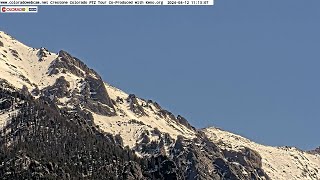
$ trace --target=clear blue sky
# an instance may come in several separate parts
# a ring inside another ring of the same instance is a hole
[[[262,1],[252,0],[216,0],[216,5],[212,7],[70,7],[40,7],[38,14],[0,14],[0,28],[20,40],[33,47],[46,47],[52,51],[66,50],[82,60],[101,74],[106,81],[126,91],[147,99],[153,99],[177,115],[182,114],[197,128],[217,126],[244,136],[263,144],[296,146],[303,149],[312,149],[320,145],[319,134],[320,130],[320,34],[320,0],[266,0]]]

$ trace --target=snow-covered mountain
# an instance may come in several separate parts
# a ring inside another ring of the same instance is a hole
[[[132,94],[128,94],[113,86],[103,81],[99,74],[86,66],[83,62],[64,51],[53,53],[44,48],[31,48],[16,40],[7,34],[0,31],[0,74],[2,93],[0,100],[0,125],[6,135],[7,129],[12,123],[12,116],[24,112],[23,108],[27,98],[12,99],[13,92],[32,97],[30,101],[40,100],[52,104],[63,114],[67,117],[76,117],[84,119],[83,124],[99,132],[111,134],[120,146],[125,147],[135,152],[138,157],[150,159],[152,165],[145,167],[141,164],[141,170],[135,166],[131,172],[133,179],[273,179],[303,179],[320,180],[320,155],[317,151],[307,152],[291,147],[273,147],[257,144],[245,138],[217,128],[196,129],[181,115],[176,116],[169,111],[163,108],[155,101],[142,99]],[[137,176],[133,176],[141,171],[145,172]],[[6,146],[16,141],[6,142]],[[152,174],[148,177],[144,174]]]
[[[311,154],[307,152],[300,150],[294,147],[274,147],[262,145],[251,141],[248,139],[232,133],[213,127],[202,130],[205,132],[209,139],[218,144],[221,149],[230,150],[235,152],[241,152],[245,148],[249,148],[259,153],[262,159],[262,169],[268,174],[271,179],[320,179],[319,169],[320,161],[320,156]]]

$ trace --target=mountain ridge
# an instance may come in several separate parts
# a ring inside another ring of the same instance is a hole
[[[173,175],[177,179],[289,179],[315,179],[320,178],[320,159],[318,155],[314,155],[292,148],[273,147],[260,145],[240,136],[213,127],[202,129],[197,129],[190,125],[187,120],[180,115],[176,116],[152,100],[147,100],[137,97],[133,94],[128,94],[102,81],[101,76],[78,59],[63,50],[56,53],[50,52],[44,48],[37,49],[29,47],[0,31],[0,50],[2,56],[0,60],[0,71],[9,83],[19,88],[22,94],[29,94],[36,99],[43,99],[67,114],[75,114],[85,119],[93,128],[105,133],[109,133],[117,138],[122,147],[128,146],[139,158],[155,158],[167,168],[167,162],[176,168],[171,169],[169,174]],[[268,156],[269,151],[279,157],[283,156],[290,160],[279,163],[273,156]],[[10,124],[6,118],[0,118],[2,124]],[[161,170],[153,166],[153,171],[157,172]],[[292,175],[287,173],[291,170],[297,172]],[[159,177],[166,177],[161,171]],[[19,111],[18,107],[15,111]]]

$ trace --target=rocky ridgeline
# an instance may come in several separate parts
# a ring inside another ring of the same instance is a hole
[[[130,94],[126,100],[129,104],[130,102],[130,110],[136,114],[136,115],[141,116],[148,116],[145,112],[143,106],[139,104],[139,103],[135,95],[134,94]]]
[[[223,151],[205,137],[201,137],[201,135],[193,140],[187,139],[181,136],[175,141],[165,134],[158,144],[153,141],[149,141],[146,135],[139,145],[136,151],[143,152],[149,155],[148,157],[155,158],[157,164],[161,164],[154,169],[150,169],[153,173],[155,177],[161,178],[161,174],[166,174],[166,179],[242,179],[270,179],[265,173],[262,168],[261,158],[258,153],[247,148],[241,152],[229,151]],[[167,153],[164,147],[170,145]]]
[[[116,115],[112,102],[101,78],[95,71],[87,67],[83,62],[64,51],[60,51],[58,56],[56,60],[54,60],[50,67],[49,75],[63,75],[56,80],[55,84],[44,89],[43,92],[46,96],[54,95],[59,98],[67,97],[73,106],[77,107],[81,106],[101,115],[112,116]],[[70,86],[63,76],[66,72],[70,73],[80,78],[80,85],[81,87],[80,92],[75,91],[69,92],[68,87]]]
[[[314,150],[308,151],[312,154],[319,154],[320,156],[320,147],[319,147]]]
[[[2,85],[0,89],[2,99],[11,97],[13,102],[22,102],[17,113],[11,117],[9,123],[2,129],[0,139],[0,175],[1,179],[70,179],[176,179],[251,179],[259,174],[260,176],[267,177],[259,167],[261,163],[258,155],[248,149],[242,154],[237,154],[238,158],[246,154],[253,154],[238,165],[232,163],[236,160],[228,161],[229,157],[224,154],[218,147],[201,135],[193,140],[185,139],[182,135],[175,141],[167,134],[162,133],[156,129],[151,133],[161,136],[161,142],[153,142],[142,136],[142,142],[136,148],[140,148],[140,152],[145,152],[150,155],[145,158],[138,158],[131,150],[121,147],[121,137],[114,137],[98,130],[92,122],[88,122],[89,114],[72,113],[57,107],[54,101],[45,96],[35,99],[31,94],[27,94],[10,86],[6,81],[2,81]],[[12,108],[12,104],[0,106],[2,112]],[[240,170],[248,172],[248,176],[239,176]],[[62,77],[58,83],[65,83]],[[166,150],[164,146],[171,146]]]
[[[98,79],[101,79],[101,77],[93,70],[89,68],[80,60],[72,56],[68,53],[62,50],[58,52],[58,57],[53,63],[50,67],[52,70],[50,74],[48,75],[57,74],[62,70],[67,71],[79,77],[83,77],[83,79],[86,75],[90,75],[93,76]]]
[[[216,179],[252,179],[252,177],[267,177],[260,168],[259,156],[249,150],[235,156],[239,159],[234,158],[235,154],[224,152],[215,145],[207,140],[203,133],[193,140],[185,139],[182,135],[175,141],[168,133],[163,133],[157,129],[141,134],[141,141],[132,149],[147,156],[139,160],[128,148],[126,154],[132,153],[129,157],[125,158],[121,155],[116,155],[110,159],[104,161],[107,151],[97,152],[97,146],[89,143],[102,143],[101,149],[121,146],[121,137],[108,135],[96,128],[91,113],[82,109],[84,107],[104,115],[112,116],[111,112],[106,110],[104,105],[114,106],[100,80],[87,74],[82,82],[84,86],[80,93],[70,92],[69,88],[70,84],[63,76],[59,77],[53,85],[40,90],[39,97],[36,101],[28,90],[19,90],[12,88],[10,92],[1,91],[2,96],[24,97],[24,104],[20,106],[20,113],[16,114],[3,129],[0,143],[3,154],[8,154],[0,160],[5,163],[0,166],[0,175],[1,179],[20,178],[57,178],[68,179],[76,177],[81,178],[100,179],[102,174],[106,177],[116,177],[116,179]],[[159,116],[172,119],[185,126],[194,129],[182,116],[175,117],[171,112],[162,109],[160,105],[149,100],[147,104],[139,104],[136,96],[130,94],[126,101],[130,103],[130,108],[134,113],[145,116],[144,108],[151,104],[160,111]],[[75,107],[72,113],[68,107],[58,108],[60,98],[69,98]],[[12,107],[12,103],[8,104],[4,103],[0,104],[3,112]],[[158,136],[159,141],[150,141],[148,133]],[[3,87],[11,87],[8,82],[2,81]],[[244,158],[250,151],[254,158]],[[41,152],[41,158],[32,152]],[[105,167],[104,171],[95,169],[99,167]],[[70,148],[66,148],[65,137]],[[241,175],[242,171],[246,171],[248,175]],[[97,92],[93,98],[92,91]],[[88,144],[84,147],[79,144]],[[123,152],[120,148],[116,151]],[[79,133],[85,134],[79,137]],[[106,140],[109,144],[103,144]],[[71,161],[71,157],[77,157]],[[5,133],[10,129],[9,134]],[[63,147],[67,149],[59,149]]]
[[[196,129],[181,115],[176,116],[163,108],[157,103],[151,100],[146,101],[131,94],[126,97],[111,99],[100,75],[82,62],[65,51],[60,51],[57,57],[50,65],[47,76],[52,77],[57,77],[52,84],[40,89],[34,84],[35,89],[29,90],[24,86],[21,90],[11,86],[10,82],[0,79],[0,117],[6,121],[0,133],[0,179],[133,179],[165,179],[172,180],[179,179],[195,180],[193,179],[205,180],[209,179],[216,180],[266,180],[270,179],[262,168],[262,159],[258,152],[246,147],[237,150],[227,149],[222,149],[210,140],[204,132]],[[138,135],[138,140],[132,149],[124,145],[123,137],[106,133],[95,124],[92,112],[109,118],[107,119],[117,118],[118,126],[124,124],[130,128],[130,125],[140,128],[142,133]],[[154,121],[161,119],[165,121],[163,129],[167,128],[182,133],[175,138],[168,134],[141,121],[152,115],[156,117]],[[121,107],[129,108],[136,118],[129,117],[128,121],[122,122],[121,115],[125,116]],[[37,53],[40,62],[45,60],[51,54],[44,48],[40,48]],[[11,49],[14,60],[21,60],[19,51]],[[193,138],[185,136],[181,128],[194,134]],[[70,74],[74,75],[76,79],[68,80]],[[309,153],[319,154],[319,148]],[[142,126],[148,126],[147,130],[143,130]]]

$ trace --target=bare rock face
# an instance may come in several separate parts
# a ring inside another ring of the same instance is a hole
[[[166,118],[171,119],[175,121],[176,121],[176,116],[175,118],[174,114],[167,110],[163,109],[160,110],[158,115],[163,118]]]
[[[126,101],[130,103],[130,107],[131,111],[132,111],[136,114],[140,116],[147,116],[147,115],[144,110],[142,106],[143,105],[140,105],[135,95],[134,94],[130,94],[127,99],[128,100]]]
[[[79,107],[84,107],[98,114],[109,116],[114,116],[116,114],[113,103],[109,96],[101,77],[93,70],[89,68],[80,60],[72,56],[64,51],[60,51],[58,56],[56,60],[50,65],[50,69],[49,75],[56,75],[60,73],[64,74],[68,72],[80,78],[81,79],[80,83],[82,83],[82,88],[80,92],[67,92],[68,85],[64,84],[64,88],[60,87],[59,90],[65,93],[61,95],[61,92],[54,92],[53,94],[57,94],[57,98],[67,97],[71,97],[70,101],[74,106]],[[51,87],[52,92],[55,87]]]
[[[46,50],[48,49],[42,48],[38,51],[37,55],[39,59],[39,61],[43,61],[46,56],[47,58],[47,52],[48,54],[50,53]]]
[[[66,52],[61,50],[59,53],[57,58],[50,68],[52,68],[53,71],[51,72],[58,72],[55,70],[60,70],[64,69],[64,70],[69,72],[79,77],[85,77],[86,74],[93,76],[94,76],[98,79],[101,79],[101,77],[93,70],[89,68],[80,60],[75,57],[71,56],[70,54]]]
[[[246,147],[245,147],[239,152],[240,151],[227,150],[223,150],[223,153],[227,160],[232,163],[232,162],[237,164],[238,163],[241,165],[235,167],[241,167],[239,166],[246,167],[247,170],[248,169],[249,174],[252,179],[257,179],[261,178],[270,179],[264,172],[262,168],[262,163],[261,156],[255,151]],[[241,174],[241,170],[242,169],[236,168],[234,169],[236,174]]]
[[[159,109],[159,110],[163,108],[158,104],[158,103],[151,100],[148,100],[146,104],[147,107],[152,107],[149,105],[153,104],[151,105],[155,106],[155,108]]]
[[[177,119],[177,122],[192,130],[197,130],[191,125],[190,125],[188,121],[186,120],[188,119],[186,119],[180,115],[178,115],[176,119]]]
[[[36,86],[35,88],[31,90],[31,94],[35,96],[38,96],[40,93],[40,91],[38,87]]]
[[[99,114],[103,115],[112,116],[116,115],[116,112],[115,112],[113,103],[110,98],[104,85],[103,81],[100,79],[96,79],[90,76],[87,76],[83,82],[84,86],[83,90],[80,93],[80,95],[75,95],[75,98],[78,99],[83,106]]]
[[[111,107],[113,106],[113,104],[110,99],[106,89],[102,80],[98,79],[98,80],[94,78],[91,76],[87,76],[85,79],[86,83],[87,81],[88,89],[86,90],[89,90],[89,94],[87,94],[86,94],[87,96],[90,95],[91,98],[98,101],[103,104],[107,105]],[[86,92],[87,93],[88,93],[88,91]]]
[[[185,179],[192,180],[196,179],[207,180],[241,180],[264,179],[268,180],[269,178],[261,168],[261,158],[259,154],[252,150],[247,148],[240,152],[230,152],[222,150],[208,139],[205,135],[200,133],[197,137],[192,140],[180,136],[175,140],[170,137],[170,135],[159,132],[153,132],[161,137],[159,142],[151,141],[147,138],[150,132],[146,132],[145,137],[142,133],[141,142],[136,146],[135,151],[144,154],[148,154],[148,168],[153,178],[160,179]]]
[[[9,49],[11,53],[16,59],[17,60],[21,60],[21,57],[20,59],[19,54],[16,50],[12,49]]]
[[[314,150],[309,151],[309,153],[314,154],[319,154],[320,156],[320,147],[319,147]]]
[[[155,103],[160,110],[159,109],[158,115],[162,118],[167,118],[172,120],[186,127],[191,130],[195,131],[196,129],[191,125],[189,123],[185,118],[180,115],[179,114],[176,118],[174,114],[167,110],[161,108],[161,106],[160,106],[156,103]]]
[[[68,89],[70,87],[70,83],[67,81],[66,80],[64,76],[60,76],[52,86],[49,86],[43,89],[42,92],[47,96],[53,96],[58,98],[69,97],[71,95]]]

